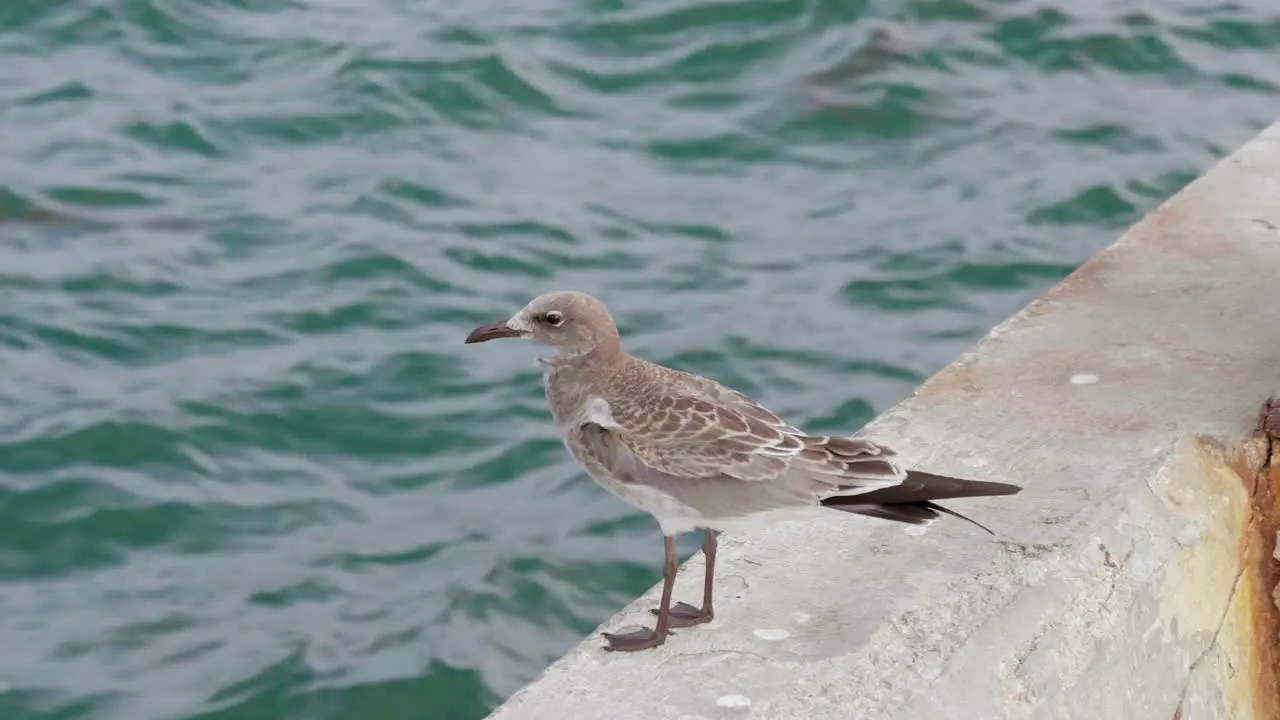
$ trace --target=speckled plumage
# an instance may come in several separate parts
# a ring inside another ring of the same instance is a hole
[[[468,344],[506,337],[528,337],[559,349],[559,354],[541,359],[548,404],[569,450],[599,484],[658,519],[666,539],[665,583],[657,628],[620,635],[607,634],[610,650],[636,650],[660,646],[672,627],[683,627],[711,620],[715,532],[743,518],[776,511],[820,507],[913,524],[929,523],[943,513],[964,517],[933,503],[934,499],[1017,493],[1018,486],[950,478],[904,469],[891,449],[864,438],[808,435],[745,395],[709,379],[655,364],[626,353],[613,319],[600,301],[582,293],[560,292],[537,297],[511,318],[478,328],[467,337]],[[670,604],[676,564],[672,536],[698,528],[706,530],[707,573],[702,609]]]
[[[644,361],[620,351],[598,359],[591,354],[551,365],[545,381],[549,403],[571,452],[602,486],[654,515],[668,534],[704,527],[720,529],[729,521],[755,513],[817,504],[822,498],[897,485],[905,475],[892,451],[868,440],[808,435],[744,395],[711,380]],[[610,412],[607,420],[587,417],[586,405],[601,399]]]
[[[917,508],[899,513],[875,505],[882,502],[927,502],[927,491],[899,498],[884,494],[909,477],[892,450],[865,438],[809,435],[741,393],[707,378],[654,364],[626,353],[613,319],[602,303],[583,293],[561,292],[538,297],[500,326],[510,335],[528,336],[559,349],[560,354],[542,359],[548,403],[569,449],[597,482],[617,495],[654,515],[667,535],[701,528],[722,529],[725,523],[757,513],[816,505],[832,498],[842,498],[834,506],[847,511],[910,522],[923,522],[937,518],[935,510]],[[558,313],[565,319],[559,328],[538,320],[548,313]],[[867,508],[856,502],[859,494],[868,494]]]

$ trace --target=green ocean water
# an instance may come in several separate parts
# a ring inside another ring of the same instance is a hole
[[[853,432],[1280,114],[1280,5],[1274,2],[950,0],[538,0],[438,3],[403,0],[6,0],[0,4],[0,720],[200,718],[204,720],[478,719],[657,578],[662,544],[655,524],[592,484],[559,444],[543,402],[535,347],[518,343],[463,346],[465,333],[550,289],[580,288],[605,300],[637,355],[730,382],[809,430]]]

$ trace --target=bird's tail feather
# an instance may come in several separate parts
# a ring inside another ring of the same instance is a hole
[[[940,512],[966,521],[993,535],[989,528],[957,512],[932,502],[941,499],[1012,495],[1021,491],[1021,487],[1009,484],[984,481],[966,480],[917,471],[908,471],[906,479],[898,485],[852,495],[838,495],[825,498],[820,502],[824,506],[838,510],[912,524],[922,524],[936,520]]]

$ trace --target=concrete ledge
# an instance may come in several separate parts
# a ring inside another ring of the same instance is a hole
[[[893,524],[841,516],[767,526],[721,542],[716,621],[682,632],[649,654],[609,655],[590,637],[490,716],[502,720],[789,718],[1177,718],[1280,718],[1280,550],[1280,449],[1279,413],[1258,410],[1280,387],[1280,128],[1277,123],[1129,230],[1125,235],[866,428],[867,433],[894,446],[918,469],[1026,486],[1018,497],[956,501],[952,505],[1003,534],[997,542],[962,523],[941,521],[918,537]],[[649,622],[656,588],[607,623],[605,630]],[[700,556],[683,567],[676,596],[696,599],[702,571]]]

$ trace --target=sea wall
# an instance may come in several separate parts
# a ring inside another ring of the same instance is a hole
[[[810,522],[788,522],[721,539],[715,622],[680,632],[654,652],[610,655],[594,634],[491,715],[499,720],[640,720],[870,718],[1280,719],[1280,558],[1280,410],[1265,405],[1280,389],[1280,128],[1269,128],[1171,199],[864,429],[899,451],[911,466],[938,473],[1021,484],[1026,489],[1016,497],[952,501],[950,505],[994,529],[995,540],[959,520],[944,519],[915,535],[898,525],[837,514]],[[656,587],[602,626],[607,631],[652,621]],[[700,555],[682,567],[676,596],[697,603],[702,574]]]

